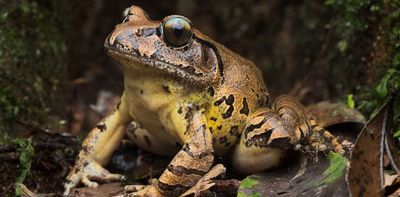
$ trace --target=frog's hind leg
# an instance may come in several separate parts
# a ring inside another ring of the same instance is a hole
[[[291,137],[289,130],[279,121],[279,116],[271,109],[266,108],[256,111],[254,114],[247,122],[244,130],[241,135],[240,142],[235,146],[232,158],[232,163],[234,168],[241,173],[246,174],[250,174],[274,167],[279,165],[286,155],[286,150],[292,148]]]
[[[339,153],[344,152],[335,137],[328,132],[309,120],[302,105],[293,98],[289,96],[280,96],[273,105],[272,109],[266,108],[258,110],[252,114],[246,124],[241,136],[240,142],[235,148],[233,155],[233,166],[240,172],[248,174],[260,171],[279,165],[284,157],[287,150],[308,147],[315,152],[328,150],[326,143],[332,144],[333,149]]]

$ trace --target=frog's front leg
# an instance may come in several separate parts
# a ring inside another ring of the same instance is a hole
[[[324,151],[328,149],[332,149],[340,154],[344,153],[343,149],[334,136],[324,129],[318,127],[315,123],[310,121],[304,111],[303,106],[290,96],[280,96],[273,105],[272,109],[266,108],[260,109],[253,113],[250,117],[241,136],[240,142],[235,148],[233,156],[233,166],[240,172],[247,174],[258,172],[279,165],[284,157],[287,150],[291,149],[295,149],[306,146],[313,151]]]
[[[82,182],[85,186],[92,187],[97,187],[98,185],[95,181],[99,180],[103,182],[121,180],[122,176],[118,174],[112,174],[102,167],[107,164],[112,154],[119,145],[124,135],[126,126],[132,121],[128,112],[127,111],[128,108],[123,95],[121,101],[114,111],[96,125],[88,135],[83,142],[82,149],[77,157],[74,167],[71,170],[64,185],[65,189],[64,195],[68,195],[71,188],[75,187]]]
[[[140,190],[128,195],[132,196],[178,196],[192,187],[209,171],[214,161],[212,141],[212,135],[205,125],[205,119],[200,111],[193,115],[193,119],[189,128],[193,136],[190,141],[185,143],[180,151],[175,156],[158,180],[154,182],[149,186],[126,186],[131,190]]]

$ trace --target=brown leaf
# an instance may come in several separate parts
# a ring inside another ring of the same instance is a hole
[[[383,196],[383,164],[384,146],[385,136],[389,131],[393,129],[392,121],[393,117],[393,103],[394,99],[392,98],[381,108],[376,116],[369,121],[359,135],[354,148],[351,154],[350,165],[347,178],[350,192],[353,196]]]
[[[321,127],[328,127],[346,123],[349,124],[359,124],[363,126],[365,122],[365,118],[358,110],[349,108],[348,106],[341,102],[333,103],[328,101],[324,101],[313,105],[307,106],[306,110],[318,123]]]

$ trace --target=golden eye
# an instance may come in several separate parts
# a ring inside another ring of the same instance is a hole
[[[192,40],[193,34],[192,27],[189,20],[181,16],[172,16],[165,18],[162,24],[162,32],[163,38],[167,44],[176,47],[181,47],[186,45]]]

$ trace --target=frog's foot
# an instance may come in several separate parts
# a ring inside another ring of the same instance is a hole
[[[199,193],[207,190],[212,187],[216,183],[213,183],[211,179],[212,179],[224,173],[225,173],[226,169],[225,168],[222,164],[218,164],[210,169],[210,171],[204,175],[201,179],[199,179],[195,185],[188,190],[179,196],[181,197],[188,196],[192,194],[199,194]],[[146,185],[129,185],[125,186],[125,192],[126,194],[118,196],[117,197],[143,197],[149,196],[153,197],[158,197],[165,196],[158,190],[156,185],[160,183],[158,181],[154,181],[152,185],[144,186]],[[172,194],[170,192],[170,195],[177,195],[179,194],[178,190],[176,193]],[[179,190],[179,188],[175,189]]]
[[[197,197],[199,193],[207,190],[216,184],[210,180],[226,172],[226,168],[221,164],[217,164],[217,165],[211,168],[209,172],[202,177],[196,184],[196,185],[191,188],[181,195],[181,197],[188,196],[192,194],[196,195]]]
[[[63,195],[69,195],[71,188],[75,187],[81,183],[88,187],[97,187],[98,185],[97,181],[103,182],[122,181],[126,178],[119,174],[113,174],[108,171],[96,162],[88,158],[78,160],[73,170],[71,170],[64,185],[65,190]]]
[[[311,135],[308,140],[308,144],[312,147],[311,148],[317,152],[329,150],[332,150],[337,153],[343,155],[345,152],[342,146],[338,141],[336,137],[334,136],[328,131],[318,125],[315,120],[310,120],[311,131],[312,131]],[[320,136],[320,138],[318,137],[316,136]],[[315,134],[317,135],[312,135]]]

